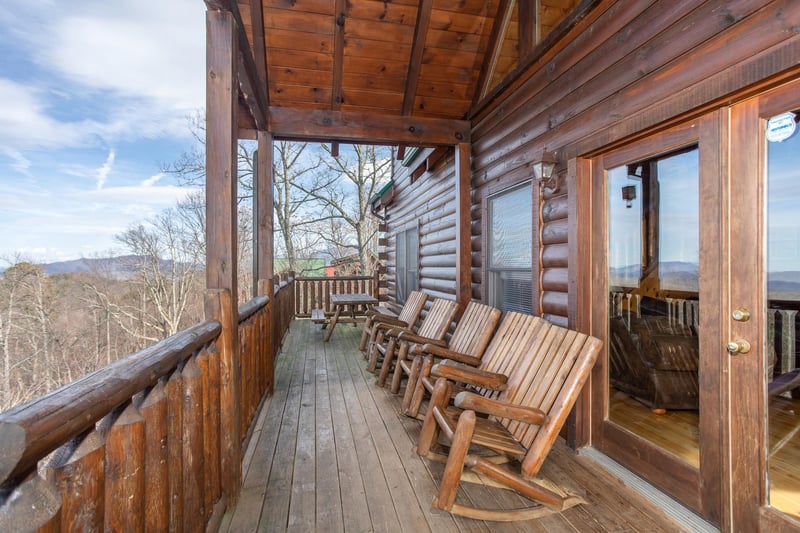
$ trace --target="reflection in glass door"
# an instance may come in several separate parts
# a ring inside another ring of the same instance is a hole
[[[608,278],[608,395],[608,420],[649,442],[694,467],[699,467],[699,358],[698,339],[699,317],[699,147],[694,144],[621,165],[607,170]]]
[[[771,117],[767,124],[767,292],[765,330],[766,398],[768,419],[767,452],[769,502],[774,508],[800,519],[800,361],[798,355],[798,312],[800,308],[800,204],[800,136],[796,126],[800,110]]]

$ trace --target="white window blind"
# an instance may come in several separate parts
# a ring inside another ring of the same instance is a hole
[[[488,272],[488,285],[489,303],[505,311],[512,310],[532,314],[532,262],[533,258],[532,245],[532,194],[531,183],[490,197],[488,201],[488,225],[489,235]]]

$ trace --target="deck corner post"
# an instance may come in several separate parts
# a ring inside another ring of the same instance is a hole
[[[456,192],[455,190],[457,207],[456,216],[456,288],[456,300],[462,313],[470,301],[472,294],[471,271],[471,216],[470,212],[471,204],[471,143],[460,143],[455,146],[456,160]]]
[[[274,391],[274,374],[275,358],[273,334],[274,327],[273,323],[276,319],[274,311],[274,304],[275,300],[274,295],[272,277],[265,279],[259,279],[257,283],[257,295],[265,295],[269,297],[266,310],[266,317],[265,326],[261,331],[263,352],[261,356],[265,359],[265,382],[266,386],[264,392],[267,396],[271,396]]]

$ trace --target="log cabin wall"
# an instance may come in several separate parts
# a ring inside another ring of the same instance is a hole
[[[800,40],[796,29],[800,20],[800,2],[789,0],[765,0],[660,2],[651,0],[607,0],[601,2],[548,50],[536,51],[539,58],[513,80],[507,80],[472,111],[472,297],[485,301],[483,288],[485,243],[482,217],[487,196],[532,178],[532,160],[544,150],[558,152],[559,187],[554,191],[543,189],[533,225],[538,228],[540,271],[534,266],[534,309],[559,325],[574,321],[575,294],[569,295],[570,281],[576,277],[576,243],[567,242],[578,221],[569,219],[570,205],[574,203],[574,177],[566,174],[579,158],[755,94],[799,75],[796,58],[800,56]],[[453,190],[453,158],[448,156],[445,167],[412,183],[401,170],[398,174],[395,201],[387,208],[390,238],[401,225],[420,220],[420,286],[433,293],[453,293],[449,286],[455,278]],[[390,265],[393,260],[393,241],[389,239]]]
[[[386,276],[388,291],[391,299],[396,299],[396,278],[397,274],[396,233],[417,226],[419,238],[419,256],[418,265],[419,287],[432,297],[455,299],[456,220],[454,150],[450,149],[422,149],[408,166],[398,166],[395,170],[394,180],[396,189],[402,192],[387,209],[386,230],[388,261],[388,267]]]

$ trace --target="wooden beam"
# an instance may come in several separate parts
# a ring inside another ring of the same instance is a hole
[[[525,57],[532,51],[536,41],[536,17],[537,19],[536,6],[537,2],[534,0],[517,0],[518,12],[519,36],[519,58]]]
[[[502,40],[504,35],[512,13],[512,7],[514,3],[512,0],[501,0],[497,12],[489,39],[489,45],[487,49],[475,89],[473,97],[473,106],[477,104],[489,89],[488,84],[491,81],[502,44]]]
[[[251,0],[251,23],[253,39],[253,52],[256,70],[260,84],[264,88],[268,88],[268,67],[266,55],[264,29],[263,6],[262,0]],[[268,104],[269,93],[265,89],[266,104]]]
[[[470,121],[415,117],[406,117],[353,112],[290,109],[281,107],[271,107],[269,111],[269,129],[276,138],[315,142],[324,141],[337,141],[346,143],[389,144],[407,144],[415,146],[428,146],[451,145],[470,141]]]
[[[428,31],[430,23],[432,6],[433,0],[420,0],[420,5],[418,10],[414,36],[408,70],[406,78],[405,91],[403,101],[402,114],[407,117],[413,113],[419,79]]]
[[[467,143],[459,143],[455,148],[456,159],[455,170],[456,189],[455,193],[457,205],[456,220],[456,299],[462,312],[470,301],[472,296],[471,265],[471,167],[471,145]]]
[[[335,110],[339,110],[344,98],[342,89],[343,77],[343,64],[345,40],[345,25],[349,3],[345,0],[335,0],[334,23],[333,76],[331,102],[331,109]]]
[[[265,85],[261,85],[256,64],[248,38],[244,29],[244,24],[239,11],[237,2],[233,0],[205,0],[208,10],[224,11],[231,13],[235,22],[236,31],[235,31],[238,47],[237,62],[239,63],[238,76],[239,87],[249,107],[259,129],[265,130],[267,122],[266,117],[266,111],[269,106],[269,100]]]
[[[222,485],[229,502],[232,506],[237,499],[241,484],[241,443],[238,365],[234,363],[238,353],[238,313],[235,301],[237,293],[237,137],[236,111],[237,101],[237,42],[234,18],[230,12],[209,10],[206,15],[207,24],[206,131],[206,283],[208,291],[206,313],[207,318],[220,321],[223,330],[220,339],[221,362],[220,366],[221,456]]]

